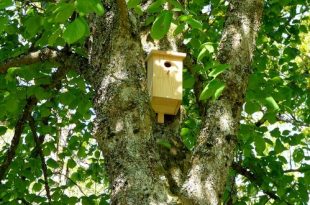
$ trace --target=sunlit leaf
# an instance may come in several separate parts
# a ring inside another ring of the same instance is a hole
[[[1,0],[0,3],[0,9],[3,9],[7,7],[12,5],[13,3],[13,1],[11,0]]]
[[[132,8],[136,7],[137,5],[141,3],[141,0],[129,0],[127,4],[127,5],[129,9]]]
[[[286,149],[283,144],[278,138],[276,141],[275,148],[274,149],[276,154],[282,153],[285,149],[286,151]]]
[[[70,44],[71,44],[79,40],[87,34],[89,29],[87,24],[80,18],[78,18],[75,20],[70,24],[69,24],[64,32],[63,36],[66,42]]]
[[[304,151],[301,149],[295,149],[293,153],[293,158],[295,162],[299,162],[303,160],[304,156]]]
[[[201,61],[204,56],[205,56],[208,50],[208,54],[209,52],[210,54],[214,52],[214,48],[211,42],[208,42],[201,45],[201,50],[199,54],[198,55],[197,60]]]
[[[46,163],[47,163],[48,166],[52,168],[58,168],[59,166],[59,165],[54,159],[50,158],[49,158]]]
[[[100,1],[98,0],[86,0],[88,1],[82,0],[77,0],[76,2],[76,6],[79,12],[84,13],[86,14],[95,12],[96,14],[100,15],[104,14],[104,9]]]
[[[67,3],[61,3],[63,4],[59,4],[57,9],[53,12],[56,14],[55,17],[54,21],[57,22],[61,23],[66,21],[72,14],[74,10],[74,8],[73,4]]]
[[[230,68],[230,65],[226,64],[220,64],[215,66],[214,66],[212,70],[209,74],[209,76],[216,78],[217,76],[226,70]]]
[[[265,103],[266,101],[267,106],[273,110],[279,110],[279,107],[277,103],[272,96],[267,97],[265,99]]]
[[[152,26],[151,31],[151,35],[153,39],[160,39],[164,37],[167,33],[169,30],[172,19],[172,13],[168,11],[164,11],[158,16]]]
[[[212,97],[215,101],[221,94],[225,87],[225,83],[217,79],[214,79],[208,83],[203,90],[200,95],[199,100],[206,100]]]

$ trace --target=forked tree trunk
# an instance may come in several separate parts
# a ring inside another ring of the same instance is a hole
[[[150,107],[146,78],[146,70],[144,60],[146,53],[143,49],[149,47],[141,44],[141,34],[139,30],[130,20],[125,0],[115,0],[105,4],[109,9],[104,17],[94,17],[91,22],[92,34],[92,42],[90,52],[90,62],[95,69],[85,72],[86,77],[93,86],[96,92],[95,103],[96,117],[96,138],[104,155],[111,185],[111,198],[112,204],[132,205],[167,204],[219,204],[224,189],[229,167],[233,159],[237,131],[240,118],[240,112],[247,83],[253,51],[255,47],[255,38],[260,22],[262,11],[262,0],[239,0],[231,1],[227,14],[227,18],[219,50],[218,59],[223,63],[228,63],[232,65],[232,69],[221,76],[227,86],[226,90],[219,100],[208,103],[206,116],[204,116],[204,125],[199,136],[197,146],[192,153],[186,152],[178,137],[179,119],[164,125],[156,125],[154,114]],[[156,139],[169,137],[174,143],[170,150],[162,149],[157,146]]]

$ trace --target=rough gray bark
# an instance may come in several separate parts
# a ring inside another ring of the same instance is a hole
[[[133,28],[130,23],[125,0],[116,0],[118,1],[105,5],[111,9],[106,13],[105,18],[99,17],[94,18],[92,27],[93,31],[93,40],[91,52],[91,63],[94,67],[93,74],[88,77],[96,90],[95,107],[97,116],[96,129],[96,137],[102,150],[106,160],[106,167],[109,174],[112,192],[111,195],[112,204],[166,204],[174,199],[169,190],[167,179],[160,161],[159,155],[156,150],[156,143],[152,133],[152,128],[155,121],[149,106],[149,97],[147,92],[146,73],[144,65],[144,56],[139,36],[133,32]]]
[[[191,169],[189,173],[189,177],[183,186],[184,192],[198,204],[219,204],[223,193],[229,169],[233,160],[234,151],[242,106],[250,72],[253,53],[255,46],[255,38],[260,25],[263,7],[263,0],[239,0],[231,1],[226,16],[227,16],[219,48],[218,59],[221,63],[231,64],[231,69],[221,75],[221,79],[225,82],[226,86],[224,93],[218,100],[207,104],[206,116],[204,116],[204,124],[198,139],[198,144],[193,153]]]
[[[125,0],[106,1],[105,6],[109,9],[104,17],[95,17],[91,20],[92,38],[90,53],[90,62],[93,69],[84,73],[96,91],[95,108],[97,116],[96,125],[96,136],[105,158],[111,185],[111,204],[135,204],[219,204],[224,188],[229,168],[232,162],[240,113],[249,73],[253,50],[255,46],[255,37],[259,26],[262,9],[262,0],[239,0],[231,1],[220,47],[218,58],[222,63],[228,63],[232,65],[232,69],[221,76],[222,80],[226,81],[227,89],[218,101],[208,103],[203,129],[198,139],[198,144],[193,153],[186,151],[179,138],[178,134],[179,120],[173,119],[164,125],[155,125],[154,114],[151,110],[146,85],[146,69],[144,65],[144,59],[148,50],[155,45],[147,41],[147,31],[139,29],[130,19]],[[159,139],[169,139],[173,146],[170,150],[158,147],[155,141]],[[157,48],[173,48],[167,39],[158,43]]]

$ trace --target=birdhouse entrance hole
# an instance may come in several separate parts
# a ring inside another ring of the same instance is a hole
[[[173,65],[170,64],[172,63],[167,61],[164,63],[165,67],[169,68]]]
[[[186,54],[177,52],[169,51],[162,51],[154,50],[150,52],[147,58],[148,82],[148,87],[151,98],[151,104],[153,109],[157,114],[157,119],[158,123],[164,123],[164,115],[177,115],[182,99],[182,82],[183,60],[186,56]]]

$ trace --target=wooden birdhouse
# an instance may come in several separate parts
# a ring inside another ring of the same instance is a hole
[[[151,96],[151,104],[153,109],[157,114],[159,123],[164,123],[164,115],[176,115],[179,109],[182,99],[182,80],[183,60],[186,56],[186,54],[177,52],[169,51],[164,51],[152,50],[147,58],[148,76],[148,86],[149,92]]]

